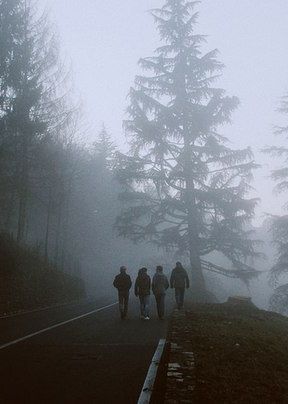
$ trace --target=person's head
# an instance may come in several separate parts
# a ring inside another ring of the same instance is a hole
[[[121,266],[120,268],[120,272],[121,274],[125,274],[127,269],[125,266]]]
[[[140,269],[141,273],[145,274],[143,273],[147,273],[147,268],[145,267],[143,267]]]
[[[176,264],[176,268],[182,268],[182,266],[181,262],[177,261]]]
[[[163,273],[163,267],[159,265],[156,267],[156,272],[159,273]]]

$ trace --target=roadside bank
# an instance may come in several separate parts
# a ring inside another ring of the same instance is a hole
[[[182,311],[174,311],[170,323],[168,338],[168,344],[166,390],[164,402],[168,404],[185,403],[265,403],[288,402],[288,352],[287,348],[288,338],[288,318],[275,313],[260,310],[251,304],[235,304],[228,302],[224,304],[214,304],[192,305]]]

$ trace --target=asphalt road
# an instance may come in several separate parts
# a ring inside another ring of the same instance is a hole
[[[104,404],[123,403],[128,404],[136,403],[146,376],[151,360],[160,338],[166,338],[167,320],[159,321],[156,316],[154,299],[151,295],[151,321],[139,320],[138,301],[133,298],[130,303],[129,318],[124,321],[120,321],[117,305],[92,314],[2,349],[3,345],[35,332],[81,315],[110,304],[114,300],[89,301],[13,317],[0,319],[0,403],[38,403],[95,403]],[[171,311],[172,302],[168,297],[168,305]]]

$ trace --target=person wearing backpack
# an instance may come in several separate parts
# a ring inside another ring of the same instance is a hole
[[[173,270],[170,279],[170,287],[175,289],[175,298],[178,310],[182,309],[184,304],[184,302],[185,288],[189,289],[189,280],[188,275],[186,271],[183,267],[181,263],[182,262],[176,262],[176,266]]]
[[[129,295],[129,291],[132,285],[132,282],[130,277],[126,272],[127,268],[125,266],[121,266],[120,269],[120,274],[117,275],[114,280],[113,285],[118,291],[119,307],[121,318],[123,320],[126,318],[128,310]]]
[[[138,271],[138,275],[136,279],[135,286],[135,293],[136,297],[139,297],[140,303],[140,311],[141,319],[147,320],[151,319],[149,317],[149,304],[150,298],[151,280],[148,274],[147,273],[147,268],[143,267]]]
[[[156,272],[153,277],[152,282],[152,290],[155,297],[157,308],[158,316],[160,320],[162,320],[164,316],[165,308],[165,299],[166,291],[169,287],[169,283],[167,277],[163,273],[163,267],[159,265],[156,268]]]

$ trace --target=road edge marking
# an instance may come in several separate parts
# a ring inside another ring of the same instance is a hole
[[[160,339],[157,347],[148,370],[137,404],[149,404],[151,399],[156,378],[159,366],[163,353],[166,343],[166,339]]]
[[[7,319],[19,316],[22,316],[31,314],[44,311],[47,311],[51,309],[55,309],[75,304],[80,304],[83,302],[85,302],[85,299],[81,299],[79,300],[75,300],[70,302],[62,303],[57,304],[48,306],[40,307],[35,309],[22,311],[6,314],[0,316],[0,320],[3,319]]]
[[[41,330],[28,334],[25,336],[9,342],[2,345],[0,345],[0,350],[7,348],[11,346],[29,339],[34,337],[35,336],[39,335],[57,328],[73,322],[78,320],[89,316],[95,313],[102,311],[111,307],[119,303],[117,302],[113,302],[115,303],[110,304],[83,314],[73,318],[53,325],[45,328]]]

